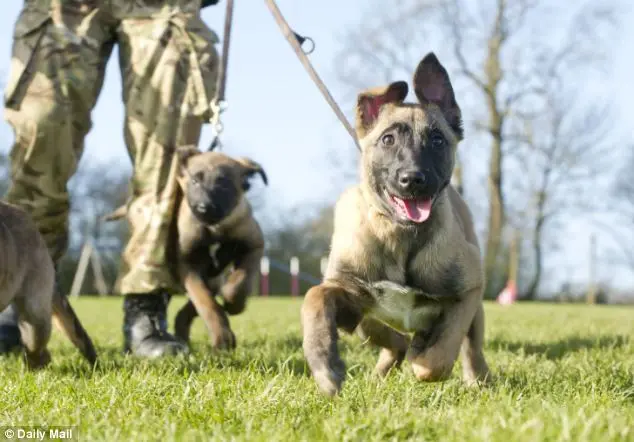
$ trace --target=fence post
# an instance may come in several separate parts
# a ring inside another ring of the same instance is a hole
[[[268,297],[269,293],[269,276],[270,266],[269,257],[263,256],[260,263],[260,296]]]
[[[108,294],[108,289],[106,281],[104,277],[101,259],[97,250],[95,247],[92,247],[91,254],[91,260],[90,258],[91,265],[95,279],[95,284],[100,296],[104,296]]]
[[[79,296],[84,280],[87,268],[88,267],[92,252],[92,244],[90,241],[86,241],[83,246],[78,264],[71,287],[70,296],[75,297]]]
[[[596,235],[593,233],[590,238],[589,261],[589,280],[588,287],[586,295],[586,304],[596,304],[596,300],[597,296],[598,288],[596,273],[596,249],[597,251]]]
[[[320,263],[320,265],[322,280],[327,270],[328,264],[328,257],[322,257]]]
[[[299,257],[292,257],[290,260],[291,285],[291,294],[294,298],[299,295],[299,278],[298,278],[300,266],[299,265]]]

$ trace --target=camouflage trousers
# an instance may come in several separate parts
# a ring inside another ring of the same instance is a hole
[[[114,46],[118,45],[125,108],[124,137],[134,170],[130,183],[128,218],[131,235],[123,255],[117,291],[124,293],[145,293],[160,289],[171,291],[179,289],[166,263],[168,238],[177,188],[177,164],[174,152],[179,146],[197,144],[203,123],[211,117],[210,102],[215,93],[219,57],[216,47],[218,37],[200,18],[200,0],[27,0],[16,22],[9,79],[5,94],[5,117],[14,130],[15,141],[10,154],[12,183],[5,199],[30,211],[44,238],[56,263],[67,249],[70,205],[67,183],[74,173],[83,151],[85,137],[91,127],[91,114],[103,84],[105,68]]]

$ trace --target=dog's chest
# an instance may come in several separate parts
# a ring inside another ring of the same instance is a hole
[[[428,298],[419,291],[389,282],[385,281],[374,284],[371,292],[375,302],[368,315],[402,332],[412,332],[429,328],[436,318],[442,313],[443,305]]]
[[[422,292],[445,298],[454,298],[460,296],[464,288],[464,270],[456,260],[452,259],[440,260],[435,257],[426,257],[424,252],[413,251],[409,257],[403,259],[395,257],[386,258],[387,253],[380,258],[379,271],[375,273],[376,280],[383,280],[418,289]]]
[[[199,248],[197,255],[198,261],[204,269],[206,276],[210,278],[217,276],[225,270],[241,253],[242,245],[236,241],[212,241]]]
[[[412,332],[429,328],[436,319],[449,304],[459,299],[462,288],[462,273],[460,267],[452,261],[445,263],[421,260],[417,253],[413,252],[409,258],[400,261],[396,259],[388,260],[383,256],[382,280],[370,284],[370,291],[374,300],[374,306],[368,314],[402,332]]]

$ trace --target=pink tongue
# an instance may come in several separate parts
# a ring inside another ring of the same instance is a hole
[[[421,200],[411,199],[401,199],[395,196],[394,198],[404,215],[410,220],[417,223],[421,223],[427,220],[430,216],[432,203],[432,199]]]

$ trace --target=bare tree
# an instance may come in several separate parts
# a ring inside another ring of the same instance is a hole
[[[629,268],[634,269],[634,251],[631,246],[634,235],[634,180],[633,176],[634,166],[634,145],[631,140],[630,134],[630,144],[625,143],[628,154],[622,158],[622,163],[616,174],[614,181],[611,184],[611,193],[613,198],[609,199],[616,209],[612,211],[614,215],[614,222],[603,222],[600,220],[596,223],[600,229],[610,237],[615,247],[611,258],[613,264],[624,264]]]
[[[485,264],[489,295],[496,294],[503,282],[499,271],[503,231],[508,219],[506,197],[510,191],[505,181],[509,161],[526,141],[523,129],[528,121],[537,123],[536,115],[542,115],[550,92],[544,80],[552,77],[569,78],[569,83],[585,74],[586,68],[602,66],[608,45],[603,44],[605,31],[613,28],[617,2],[587,2],[574,5],[542,0],[485,0],[477,2],[462,0],[407,0],[387,7],[384,2],[374,4],[373,15],[364,20],[362,26],[347,33],[337,61],[339,78],[343,84],[355,90],[382,82],[388,82],[410,76],[424,52],[433,50],[448,68],[456,84],[457,95],[462,106],[468,133],[466,142],[461,145],[460,155],[461,163],[453,180],[460,183],[470,164],[488,156],[488,164],[484,165],[488,190],[488,207],[486,219]],[[467,186],[464,192],[469,196],[471,189]],[[552,75],[544,77],[544,70]]]
[[[104,223],[99,219],[126,202],[128,195],[129,167],[122,168],[118,163],[108,164],[94,162],[81,165],[70,181],[68,186],[71,197],[71,211],[70,215],[71,231],[70,252],[77,254],[87,239],[92,240],[98,248],[120,251],[127,236],[127,226],[125,222],[116,222]]]
[[[516,200],[526,203],[521,206],[509,204],[509,211],[514,223],[525,231],[529,239],[533,268],[524,292],[525,299],[535,299],[538,294],[538,288],[543,276],[543,263],[545,251],[555,248],[560,245],[557,231],[566,218],[607,212],[605,199],[599,199],[592,196],[608,193],[606,172],[613,162],[614,147],[608,140],[612,122],[608,104],[600,105],[598,100],[589,105],[581,104],[578,93],[565,91],[557,82],[552,82],[557,87],[546,96],[544,109],[530,121],[525,121],[524,139],[513,157],[516,173],[510,175],[509,184],[514,190],[514,195],[524,195]]]
[[[620,169],[617,174],[613,187],[614,195],[619,202],[619,212],[623,219],[628,225],[627,227],[634,229],[634,180],[633,176],[634,168],[634,144],[631,144],[627,149],[630,153],[625,157]]]

